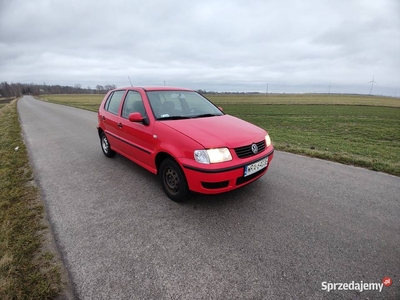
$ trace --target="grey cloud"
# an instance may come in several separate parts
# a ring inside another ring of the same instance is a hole
[[[131,76],[135,84],[147,85],[167,83],[195,88],[222,90],[246,90],[263,91],[268,81],[272,90],[279,92],[303,91],[314,92],[319,91],[321,86],[337,86],[339,92],[369,93],[367,83],[374,75],[379,84],[376,88],[377,92],[392,96],[397,89],[400,95],[400,59],[400,6],[396,0],[370,1],[353,0],[347,1],[298,1],[294,0],[276,1],[187,1],[179,0],[167,1],[98,1],[0,0],[0,81],[29,82],[90,85],[105,84],[128,85],[127,76]]]

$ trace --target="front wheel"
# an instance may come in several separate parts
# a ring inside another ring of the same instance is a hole
[[[100,140],[101,146],[103,152],[106,157],[110,157],[110,158],[115,156],[116,152],[111,149],[109,142],[104,132],[101,132],[100,136]]]
[[[167,158],[160,164],[159,174],[162,187],[167,196],[172,200],[176,202],[182,202],[188,199],[189,191],[186,179],[184,174],[182,170],[178,164],[174,160]]]

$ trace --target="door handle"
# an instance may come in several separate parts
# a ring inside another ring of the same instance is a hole
[[[102,116],[101,118],[104,122],[106,118],[105,117],[105,116]]]
[[[117,125],[120,129],[121,128],[123,127],[122,123],[118,123]]]

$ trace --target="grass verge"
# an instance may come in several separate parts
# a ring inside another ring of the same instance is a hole
[[[0,299],[52,299],[61,292],[61,283],[59,267],[54,264],[52,253],[42,249],[46,228],[43,222],[44,209],[39,197],[38,189],[32,184],[33,177],[25,145],[22,138],[15,100],[1,108],[0,113],[0,231]]]
[[[285,151],[362,167],[395,175],[400,177],[400,98],[361,95],[317,94],[274,94],[270,95],[254,94],[210,94],[205,96],[217,105],[222,106],[225,112],[246,120],[268,130],[277,150]],[[45,95],[46,101],[97,111],[101,101],[105,95]]]

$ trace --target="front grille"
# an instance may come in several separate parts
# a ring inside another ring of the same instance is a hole
[[[245,158],[253,156],[264,151],[266,146],[265,141],[266,140],[263,140],[255,144],[257,145],[258,151],[255,155],[252,150],[252,144],[241,147],[236,148],[234,149],[236,154],[239,158]]]

